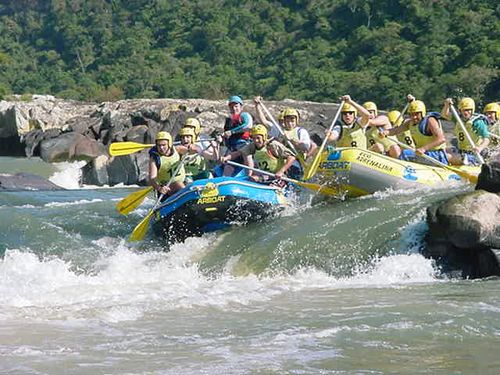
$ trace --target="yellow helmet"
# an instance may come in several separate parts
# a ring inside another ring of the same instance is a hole
[[[264,125],[260,124],[256,124],[251,130],[251,136],[254,136],[259,135],[263,136],[265,142],[267,140],[268,134],[267,128]]]
[[[341,112],[354,112],[354,116],[357,116],[357,109],[355,107],[348,103],[344,103],[343,108],[342,106]]]
[[[413,100],[410,104],[408,108],[408,112],[411,113],[416,113],[421,112],[423,117],[424,116],[426,115],[426,107],[423,101],[419,100]]]
[[[278,119],[279,121],[283,121],[284,119],[284,110],[283,110],[279,112]]]
[[[498,103],[494,102],[490,103],[488,103],[484,108],[484,113],[491,112],[495,112],[496,114],[496,118],[497,120],[500,119],[500,106]]]
[[[201,130],[201,126],[200,121],[196,118],[187,118],[184,124],[184,127],[193,127],[195,135],[197,136],[200,134]]]
[[[461,111],[466,110],[471,110],[473,113],[475,110],[475,103],[473,99],[468,97],[466,97],[461,99],[458,105],[459,110]]]
[[[388,113],[388,117],[391,124],[396,127],[401,125],[403,121],[403,116],[401,116],[401,112],[397,111],[398,110],[393,110]]]
[[[190,127],[182,127],[179,132],[179,136],[191,136],[193,140],[197,137],[196,136],[194,128]]]
[[[290,108],[286,108],[283,112],[283,118],[290,116],[290,117],[295,116],[297,119],[297,123],[300,117],[299,113],[296,109],[292,108],[288,107]]]
[[[166,131],[161,131],[157,133],[155,140],[156,142],[160,140],[166,140],[169,142],[169,146],[171,146],[173,144],[172,137],[170,133]]]
[[[371,110],[375,111],[375,116],[379,115],[378,114],[378,110],[377,106],[374,102],[368,101],[369,102],[365,102],[362,106],[369,111]]]

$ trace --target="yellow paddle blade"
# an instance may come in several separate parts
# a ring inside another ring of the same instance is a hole
[[[142,202],[145,198],[153,189],[151,186],[150,187],[136,191],[130,194],[117,203],[116,208],[120,214],[125,215],[131,212],[137,208]]]
[[[304,182],[300,181],[293,181],[297,184],[304,187],[317,192],[321,194],[333,196],[339,196],[339,192],[340,193],[337,189],[330,187],[317,184]]]
[[[470,173],[466,171],[461,170],[457,168],[451,167],[449,167],[447,168],[460,176],[465,179],[474,184],[477,184],[478,180],[478,176],[474,174]]]
[[[321,159],[319,153],[318,153],[313,160],[309,166],[305,169],[303,178],[304,180],[308,180],[312,178],[316,172],[317,169],[319,165],[320,159]]]
[[[141,241],[145,236],[149,228],[149,223],[154,213],[154,210],[150,210],[150,211],[143,219],[134,229],[132,233],[129,238],[129,241]]]
[[[115,142],[110,145],[108,151],[111,156],[119,156],[128,155],[142,150],[148,148],[155,146],[152,144],[142,144],[134,142]]]

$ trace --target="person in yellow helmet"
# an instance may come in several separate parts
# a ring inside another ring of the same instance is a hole
[[[480,161],[476,157],[475,153],[480,153],[488,147],[490,141],[490,137],[488,127],[488,119],[484,115],[475,113],[475,103],[472,98],[466,97],[460,100],[458,106],[459,115],[465,126],[466,131],[472,140],[473,144],[471,145],[466,134],[464,132],[458,121],[454,119],[455,123],[454,134],[457,139],[457,150],[452,149],[450,155],[450,163],[456,165],[481,165]],[[450,107],[454,104],[452,98],[447,98],[444,102],[443,108],[441,113],[443,117],[449,120],[451,119]]]
[[[393,110],[389,112],[387,116],[392,126],[392,127],[396,127],[400,126],[403,122],[404,118],[400,111],[396,110]],[[411,147],[412,147],[416,146],[411,135],[411,132],[408,130],[401,133],[397,134],[397,139],[401,142]]]
[[[193,141],[194,142],[198,141],[201,131],[201,124],[199,120],[199,119],[191,117],[192,118],[187,118],[184,123],[183,128],[192,128],[195,134]]]
[[[388,116],[381,114],[379,116],[377,105],[373,102],[364,102],[363,107],[371,114],[368,123],[368,127],[365,134],[367,139],[367,146],[369,150],[382,154],[386,154],[394,158],[399,158],[401,151],[400,147],[396,143],[391,141],[391,137],[386,137],[380,133],[384,129],[390,129],[392,126]]]
[[[282,178],[286,173],[295,160],[291,151],[279,142],[273,139],[268,139],[268,132],[266,127],[262,124],[258,124],[253,127],[251,134],[252,142],[239,150],[233,152],[221,158],[221,162],[224,163],[242,156],[246,165],[253,168],[256,164],[259,169],[275,174],[276,179]],[[253,181],[261,182],[265,181],[268,177],[264,175],[249,171],[249,176]]]
[[[184,166],[186,174],[185,183],[190,183],[198,179],[207,178],[211,177],[207,163],[207,160],[217,160],[218,156],[217,157],[218,146],[216,142],[214,141],[209,142],[209,146],[207,148],[203,148],[199,145],[194,143],[196,136],[195,131],[193,127],[184,127],[179,130],[179,135],[181,143],[177,148],[178,151],[184,153],[184,154],[189,153],[184,162]]]
[[[335,124],[330,132],[327,132],[328,142],[335,142],[337,147],[356,147],[364,149],[367,149],[367,142],[365,133],[370,117],[370,113],[364,107],[357,103],[348,95],[345,95],[339,98],[345,103],[341,109],[341,119]],[[358,118],[358,111],[360,115]]]
[[[185,172],[184,166],[181,163],[181,156],[187,152],[185,148],[177,147],[173,145],[173,139],[170,133],[166,131],[161,131],[156,135],[155,144],[149,151],[149,184],[160,194],[167,197],[184,188]]]
[[[496,102],[492,102],[487,104],[484,108],[483,113],[488,119],[491,145],[497,147],[500,145],[500,104]]]
[[[400,159],[410,161],[417,161],[423,164],[432,164],[423,158],[419,158],[418,155],[425,154],[445,164],[448,164],[448,159],[446,151],[446,139],[443,132],[440,120],[441,116],[438,112],[431,112],[427,113],[425,103],[417,99],[412,95],[408,95],[407,99],[409,103],[408,110],[410,117],[402,125],[384,131],[384,135],[396,135],[409,130],[412,138],[415,143],[415,152],[411,150],[404,150],[401,152]]]

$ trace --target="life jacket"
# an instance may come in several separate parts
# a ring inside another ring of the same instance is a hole
[[[365,134],[365,129],[360,126],[357,119],[356,119],[353,125],[348,125],[341,120],[336,123],[341,126],[341,131],[339,135],[339,138],[336,143],[336,147],[356,147],[364,149],[367,149],[367,140]]]
[[[307,130],[298,126],[290,130],[287,130],[283,129],[283,131],[287,138],[292,141],[300,142],[300,134],[303,130],[307,132]],[[280,139],[281,143],[282,143],[288,147],[288,142],[283,138],[284,139]],[[300,152],[301,155],[304,160],[308,154],[305,152]]]
[[[488,127],[487,126],[488,122],[488,118],[484,115],[480,114],[473,114],[470,119],[464,122],[465,128],[469,134],[473,142],[476,146],[480,144],[483,138],[478,132],[479,123],[475,123],[478,119],[484,121],[484,126]],[[466,136],[463,131],[459,123],[456,121],[454,131],[455,135],[458,141],[458,149],[462,151],[472,151],[473,147],[469,143]]]
[[[260,149],[256,149],[254,155],[254,159],[259,169],[261,169],[273,173],[277,172],[284,164],[283,160],[273,155],[271,151],[268,147],[269,143],[268,142],[265,146]]]
[[[492,135],[500,136],[500,120],[490,124],[489,131],[489,133],[494,134]],[[500,141],[499,139],[495,137],[491,137],[490,139],[490,143],[495,146],[500,145]]]
[[[225,142],[226,147],[233,149],[238,146],[249,143],[250,139],[250,130],[246,130],[246,131],[238,133],[232,134]],[[224,131],[236,129],[237,128],[244,124],[244,120],[242,115],[245,113],[245,116],[250,116],[250,119],[252,119],[251,115],[245,111],[240,114],[235,114],[230,117],[226,118],[224,127]]]
[[[196,154],[190,154],[186,157],[186,161],[184,163],[185,168],[186,176],[195,176],[204,171],[207,169],[206,161],[204,157],[202,155]]]
[[[437,112],[430,112],[417,124],[411,123],[409,127],[411,135],[415,143],[415,147],[419,148],[423,146],[429,142],[434,135],[429,131],[428,126],[428,122],[430,117],[435,118],[438,122],[439,127],[442,129],[441,120],[440,122],[441,115]],[[432,150],[443,150],[446,148],[446,144],[444,143],[431,149]]]
[[[159,184],[163,184],[168,183],[172,177],[172,175],[180,162],[180,156],[174,146],[172,155],[168,156],[162,155],[159,154],[156,145],[149,150],[149,155],[154,161],[158,169],[157,179]],[[183,165],[179,170],[176,175],[172,180],[172,182],[184,181],[186,173]]]

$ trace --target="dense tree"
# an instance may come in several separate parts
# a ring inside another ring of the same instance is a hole
[[[269,99],[292,98],[319,101],[336,101],[339,95],[348,93],[360,101],[376,100],[382,108],[401,107],[406,93],[410,92],[428,102],[431,107],[439,108],[443,97],[471,95],[480,102],[498,100],[500,48],[500,7],[493,0],[382,0],[297,0],[293,1],[179,0],[4,0],[0,5],[0,99],[10,94],[43,93],[69,98],[99,101],[125,98],[186,97],[222,98],[233,93],[249,97],[258,93]]]

